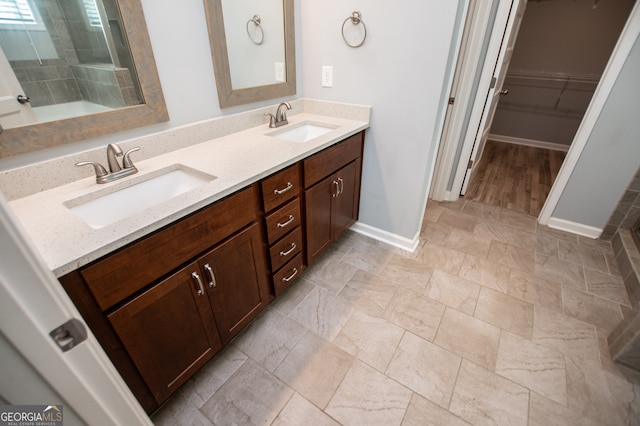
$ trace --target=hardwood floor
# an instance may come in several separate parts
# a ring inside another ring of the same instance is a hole
[[[465,199],[502,207],[534,216],[538,216],[565,157],[565,152],[499,142],[489,140],[486,145],[482,159],[464,197]]]

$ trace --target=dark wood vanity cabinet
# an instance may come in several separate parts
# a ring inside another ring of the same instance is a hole
[[[146,411],[152,413],[192,375],[229,342],[263,310],[271,300],[292,284],[313,261],[356,221],[358,214],[363,136],[361,132],[241,190],[96,261],[60,278],[61,283],[114,364]]]
[[[363,145],[363,133],[359,133],[338,144],[324,150],[304,160],[304,200],[306,224],[306,260],[308,266],[312,263],[356,221],[358,217],[361,171],[361,161]]]
[[[152,412],[265,308],[270,300],[260,209],[259,185],[255,184],[88,265],[59,279],[119,371],[147,412]]]
[[[260,227],[258,222],[235,235],[195,261],[107,315],[116,333],[120,338],[158,403],[163,402],[266,307],[269,300]]]

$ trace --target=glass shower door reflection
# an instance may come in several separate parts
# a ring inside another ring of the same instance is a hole
[[[40,122],[61,119],[140,104],[144,102],[138,83],[116,0],[13,0],[1,2],[5,7],[0,9],[0,45],[11,71],[9,78],[17,80],[22,94],[28,98],[36,120]],[[21,122],[3,114],[0,105],[0,123],[4,127],[13,127],[33,122],[33,118]],[[19,94],[14,93],[10,96],[14,98]],[[15,92],[15,88],[7,90]]]

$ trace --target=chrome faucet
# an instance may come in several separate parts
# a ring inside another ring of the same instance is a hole
[[[270,121],[269,128],[276,128],[288,124],[287,116],[286,115],[286,111],[292,109],[291,105],[287,102],[282,102],[278,107],[275,114],[265,113],[264,115],[270,117]]]
[[[118,157],[123,156],[123,152],[119,145],[111,143],[107,147],[107,160],[109,167],[111,173],[119,172],[122,168],[118,161]]]
[[[100,163],[88,161],[75,163],[76,166],[82,166],[89,165],[93,166],[96,176],[96,181],[98,184],[102,184],[114,181],[121,178],[137,173],[137,169],[133,164],[130,157],[131,153],[141,149],[138,147],[133,148],[124,153],[118,144],[109,144],[107,148],[107,159],[109,167],[109,173]],[[121,166],[118,159],[119,157],[123,157]]]

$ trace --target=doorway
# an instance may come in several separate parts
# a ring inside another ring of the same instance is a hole
[[[531,0],[528,4],[512,63],[505,87],[490,87],[488,82],[494,75],[495,60],[500,58],[499,48],[490,49],[486,56],[466,57],[457,65],[467,70],[465,78],[472,79],[480,76],[481,84],[470,99],[461,97],[458,115],[472,116],[462,131],[463,135],[458,141],[443,135],[434,182],[430,198],[439,201],[456,201],[460,195],[476,136],[489,126],[491,137],[502,136],[501,142],[517,143],[547,149],[567,151],[575,134],[575,149],[568,151],[566,164],[560,171],[557,185],[552,186],[551,194],[539,217],[540,223],[547,223],[585,143],[613,82],[617,71],[624,61],[623,47],[634,41],[635,21],[618,41],[619,35],[635,2],[631,0],[608,1],[590,0]],[[494,91],[508,91],[504,99],[511,99],[510,111],[504,120],[507,103],[500,106],[497,116],[505,126],[487,121],[484,105],[487,99]],[[543,134],[528,133],[513,136],[514,115],[520,115],[519,122],[525,116],[531,117],[532,113],[538,114],[537,121],[531,120],[530,129],[545,131],[560,129],[564,137],[556,138]],[[551,89],[539,88],[538,82],[527,88],[518,88],[515,79],[523,75],[531,80],[539,76],[557,79]],[[511,20],[497,18],[494,28],[473,36],[501,40],[505,26],[508,31]],[[601,76],[606,77],[598,87],[587,118],[582,122],[582,111],[578,117],[569,109],[575,109],[578,103],[585,109],[597,83],[588,81]],[[577,7],[588,17],[586,35],[574,23],[567,25],[567,19],[577,18]],[[602,30],[596,30],[594,20],[603,20],[617,28],[612,34],[606,36]],[[563,36],[553,32],[550,25],[561,23],[560,29],[565,31]],[[590,84],[591,90],[585,102],[583,83]],[[518,105],[522,97],[532,100],[532,105]],[[502,1],[498,9],[509,8],[513,2]],[[594,56],[599,56],[599,66],[592,65]],[[549,11],[549,7],[563,9],[562,13]],[[554,102],[538,99],[542,93]],[[562,68],[550,64],[554,59],[560,62]],[[567,51],[566,44],[581,44]],[[526,46],[541,47],[547,47],[527,51]],[[575,75],[582,75],[586,81],[577,81]],[[622,12],[612,12],[612,8],[623,8]],[[481,162],[478,155],[474,164],[478,166]],[[566,52],[550,54],[553,49]],[[483,67],[483,61],[492,63]],[[610,55],[615,46],[615,54]]]
[[[474,160],[478,170],[463,186],[461,193],[465,198],[510,209],[535,216],[539,215],[564,158],[588,107],[598,83],[633,6],[633,1],[556,0],[552,1],[529,1],[521,25],[511,63],[506,74],[495,115],[487,125],[490,129],[486,149],[482,146]]]

